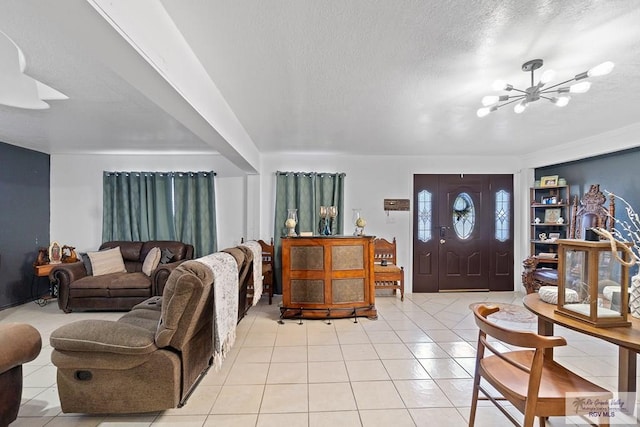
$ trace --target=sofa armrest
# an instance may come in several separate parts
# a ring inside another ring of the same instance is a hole
[[[77,280],[87,276],[86,270],[82,261],[74,262],[75,263],[60,264],[52,269],[49,275],[49,279],[57,284],[58,288],[58,307],[66,313],[68,313],[72,310],[68,307],[70,284]]]
[[[22,323],[9,323],[0,325],[0,373],[3,373],[15,367],[23,364],[35,359],[40,352],[42,343],[40,334],[33,326]]]
[[[187,260],[180,260],[170,263],[164,264],[160,264],[154,271],[151,276],[152,286],[152,295],[156,296],[160,296],[163,294],[164,288],[169,276],[173,270],[181,264]]]
[[[53,348],[60,351],[95,352],[135,355],[148,354],[158,349],[155,343],[155,331],[150,331],[144,328],[123,322],[93,319],[74,321],[51,332],[50,343]]]

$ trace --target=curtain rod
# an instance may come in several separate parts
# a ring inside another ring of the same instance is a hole
[[[213,171],[200,171],[196,172],[190,171],[183,171],[179,172],[173,171],[168,172],[162,171],[150,172],[152,171],[104,171],[104,174],[109,175],[114,174],[112,175],[127,174],[161,174],[159,175],[168,174],[166,175],[175,174],[213,174],[214,177],[218,174]]]
[[[276,171],[275,175],[282,176],[288,176],[292,175],[297,176],[317,176],[330,175],[339,176],[343,177],[346,176],[346,173],[331,172],[294,172],[290,171],[286,172],[280,171]]]

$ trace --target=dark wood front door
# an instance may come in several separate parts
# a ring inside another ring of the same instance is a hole
[[[413,292],[431,292],[465,290],[513,290],[513,175],[466,175],[414,175]]]

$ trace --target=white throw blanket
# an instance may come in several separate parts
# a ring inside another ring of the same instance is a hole
[[[223,252],[217,252],[195,260],[210,268],[213,273],[214,316],[213,335],[214,352],[213,356],[216,370],[220,369],[222,362],[233,345],[236,338],[236,327],[238,320],[238,303],[239,283],[238,279],[239,273],[238,266],[233,256]]]
[[[262,248],[260,244],[256,241],[248,241],[239,245],[246,247],[250,249],[253,255],[253,298],[252,305],[255,306],[259,301],[262,295],[263,291],[263,284],[262,261]]]

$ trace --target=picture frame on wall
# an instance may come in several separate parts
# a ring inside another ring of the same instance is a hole
[[[541,183],[541,187],[554,187],[558,186],[559,175],[554,175],[552,176],[545,176],[541,177],[540,181]]]

